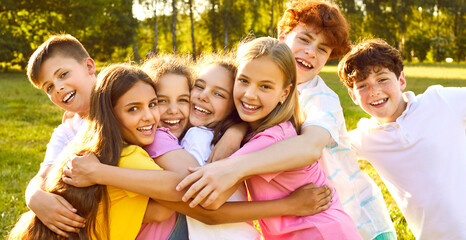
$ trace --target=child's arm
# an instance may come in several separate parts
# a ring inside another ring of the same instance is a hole
[[[28,208],[32,210],[41,221],[45,225],[51,230],[59,235],[67,237],[65,232],[78,232],[80,228],[84,227],[85,219],[78,215],[72,205],[62,197],[56,194],[45,192],[43,188],[47,174],[51,168],[51,165],[43,165],[37,174],[30,182],[27,187],[25,197]]]
[[[312,184],[308,184],[303,190],[304,198],[299,191],[299,195],[292,195],[286,200],[274,200],[263,205],[259,205],[255,202],[246,202],[253,204],[244,206],[243,204],[228,202],[218,209],[228,209],[217,212],[206,210],[199,207],[195,208],[194,212],[190,212],[188,203],[181,202],[182,192],[174,191],[174,186],[180,181],[182,177],[175,173],[169,171],[153,170],[147,170],[123,168],[101,164],[94,155],[88,155],[83,157],[77,157],[70,161],[70,166],[64,168],[65,177],[63,179],[65,183],[79,187],[83,187],[97,184],[110,185],[148,196],[159,201],[168,207],[175,209],[209,223],[236,222],[282,215],[307,215],[314,214],[327,209],[329,206],[332,195],[331,190],[326,186],[316,187]],[[179,203],[169,203],[164,201],[175,202]],[[238,206],[234,208],[229,205]]]
[[[260,174],[275,172],[298,168],[310,165],[316,162],[321,156],[322,150],[331,138],[330,133],[325,129],[321,127],[312,125],[304,128],[301,135],[289,138],[274,144],[262,150],[212,163],[199,168],[193,173],[189,175],[181,182],[177,186],[177,190],[179,191],[192,184],[182,199],[189,199],[198,194],[191,203],[192,207],[204,201],[203,206],[208,206],[217,199],[217,197],[231,187],[241,179]]]
[[[167,170],[179,173],[183,175],[187,175],[190,173],[187,168],[194,167],[198,167],[199,165],[197,161],[195,160],[193,156],[183,149],[177,149],[179,150],[174,150],[166,153],[154,159],[154,160],[159,166],[165,170]]]
[[[94,154],[89,154],[84,156],[77,156],[69,161],[63,170],[64,174],[63,181],[68,184],[78,187],[85,187],[97,184],[113,186],[153,198],[170,201],[180,201],[182,193],[174,190],[175,186],[185,175],[170,171],[123,168],[119,167],[102,164]],[[170,152],[163,155],[169,154]]]
[[[149,200],[143,220],[143,223],[156,222],[161,222],[166,220],[172,216],[175,212],[174,210],[168,208],[163,206],[152,199],[149,199]]]
[[[247,123],[239,123],[241,124],[236,124],[231,127],[225,132],[221,138],[217,143],[212,150],[210,155],[206,163],[211,163],[229,157],[241,147],[241,143],[243,139],[247,132]]]
[[[326,186],[318,187],[311,183],[299,188],[292,193],[287,197],[280,199],[264,201],[240,202],[227,202],[216,211],[207,210],[199,206],[193,208],[189,207],[187,203],[156,200],[161,204],[203,222],[207,224],[218,224],[248,221],[265,218],[285,215],[306,216],[316,214],[329,208],[332,195],[330,188]]]
[[[188,174],[186,170],[177,171],[176,169],[173,171],[151,170],[123,168],[102,164],[94,154],[90,154],[83,156],[75,156],[63,169],[65,175],[63,179],[65,183],[79,187],[84,187],[96,184],[109,185],[151,197],[151,198],[172,201],[181,201],[182,194],[175,190],[175,186]],[[156,158],[155,162],[176,162],[185,157],[192,160],[186,160],[183,162],[190,162],[195,161],[191,155],[184,150],[182,149],[168,152]],[[233,194],[237,187],[233,187],[226,191],[215,201],[209,207],[215,209],[225,202],[231,194]],[[178,169],[186,169],[187,167]]]

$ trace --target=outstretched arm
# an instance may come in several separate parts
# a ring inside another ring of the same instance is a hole
[[[63,181],[68,184],[78,187],[83,187],[90,186],[95,184],[108,185],[116,187],[154,198],[170,201],[181,201],[182,193],[173,190],[177,183],[181,180],[184,175],[175,172],[158,170],[135,169],[112,166],[100,163],[97,157],[93,154],[89,154],[84,156],[77,156],[69,161],[63,170],[64,174]]]
[[[304,128],[302,134],[298,136],[292,137],[276,143],[262,150],[247,154],[238,156],[209,164],[197,169],[177,185],[177,190],[180,191],[190,185],[191,186],[183,197],[183,201],[186,201],[194,196],[195,197],[191,204],[192,207],[202,202],[203,206],[207,206],[217,199],[217,197],[228,189],[241,179],[260,174],[269,173],[299,168],[313,164],[320,158],[323,149],[330,140],[331,137],[329,132],[323,128],[316,126],[309,126]]]
[[[153,170],[130,169],[117,167],[101,164],[95,156],[90,155],[85,157],[77,157],[71,161],[71,169],[64,168],[65,175],[70,176],[62,179],[67,183],[80,187],[87,186],[94,184],[101,184],[110,185],[125,189],[141,194],[146,195],[161,202],[165,206],[169,207],[205,222],[213,224],[216,223],[237,222],[282,215],[296,215],[301,216],[315,214],[328,208],[332,195],[331,191],[327,186],[317,187],[310,183],[283,200],[274,200],[261,205],[260,202],[231,203],[229,202],[220,207],[220,211],[214,211],[206,210],[200,207],[193,209],[189,207],[187,203],[180,201],[182,192],[173,191],[173,188],[182,177],[177,174],[169,171]]]
[[[175,190],[175,186],[188,174],[187,168],[191,166],[197,166],[197,161],[186,151],[182,149],[178,149],[166,153],[154,159],[156,163],[165,168],[168,171],[156,170],[132,169],[101,164],[99,160],[94,154],[90,154],[83,156],[76,156],[68,162],[63,171],[65,175],[63,179],[65,183],[79,187],[84,187],[96,184],[107,185],[113,186],[153,198],[171,201],[181,201],[182,193]],[[233,187],[226,191],[215,201],[207,208],[215,209],[222,205],[237,188]],[[152,162],[152,159],[148,160]]]
[[[166,220],[170,218],[175,212],[175,211],[167,207],[163,206],[159,203],[152,199],[149,199],[149,200],[143,220],[143,223],[157,222],[161,222]]]
[[[208,224],[218,224],[248,221],[265,218],[286,215],[304,216],[316,214],[327,209],[330,205],[330,201],[333,194],[328,186],[317,187],[311,183],[299,188],[292,193],[287,197],[280,199],[264,201],[240,202],[227,202],[215,211],[207,210],[199,206],[193,208],[189,207],[187,203],[181,202],[162,201],[156,200],[163,205]]]
[[[78,211],[67,201],[62,197],[56,194],[43,191],[46,176],[51,168],[51,165],[43,165],[37,174],[29,183],[27,187],[25,197],[28,208],[32,210],[39,219],[52,231],[62,236],[67,237],[66,232],[79,232],[78,228],[81,228],[85,226],[85,219],[75,213]]]

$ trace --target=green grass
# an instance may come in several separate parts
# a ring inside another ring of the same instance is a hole
[[[31,84],[27,81],[25,73],[0,73],[0,174],[1,178],[0,185],[0,207],[1,211],[0,230],[0,235],[3,239],[16,220],[18,219],[19,215],[27,210],[24,199],[24,192],[28,182],[35,174],[38,170],[45,153],[46,146],[53,130],[60,122],[62,112],[59,108],[54,106],[44,93],[38,90],[33,88]]]
[[[19,72],[15,73],[0,73],[0,199],[0,238],[5,238],[11,228],[21,213],[27,211],[24,199],[24,192],[28,182],[38,170],[44,156],[47,144],[54,128],[60,124],[63,111],[51,103],[43,92],[33,88],[26,78],[24,73]],[[406,68],[408,89],[421,94],[429,85],[438,84],[446,86],[466,86],[466,71],[465,65],[411,65]],[[340,97],[346,119],[348,129],[354,129],[359,118],[368,116],[359,107],[353,104],[348,95],[346,90],[338,80],[335,66],[329,66],[324,68],[320,75],[325,79],[327,83]],[[361,162],[361,166],[377,183],[381,187],[397,232],[399,239],[415,239],[407,228],[405,220],[377,174],[370,164],[366,162]]]

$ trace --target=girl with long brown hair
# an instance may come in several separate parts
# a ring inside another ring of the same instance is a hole
[[[69,156],[92,152],[103,164],[131,168],[160,169],[141,147],[153,142],[156,129],[159,119],[155,86],[150,77],[140,69],[126,65],[114,65],[106,68],[100,73],[91,96],[91,105],[89,115],[85,122],[85,126],[60,161],[56,163],[47,177],[45,190],[62,196],[76,208],[79,215],[87,219],[85,227],[76,232],[67,232],[69,239],[107,239],[111,238],[134,239],[138,232],[147,207],[148,197],[130,192],[110,186],[96,185],[84,188],[78,188],[67,184],[62,181],[62,172]],[[64,239],[50,230],[30,211],[23,215],[9,235],[9,239]]]

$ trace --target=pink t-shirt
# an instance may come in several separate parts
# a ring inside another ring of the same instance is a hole
[[[168,152],[175,150],[182,149],[182,148],[178,143],[178,139],[166,128],[158,128],[155,134],[153,143],[143,148],[148,152],[148,153],[151,158],[155,158],[160,156]],[[143,223],[136,239],[167,239],[172,231],[176,221],[177,214],[173,214],[170,218],[162,222],[147,223]]]
[[[154,159],[168,152],[175,150],[182,149],[178,142],[178,139],[170,132],[168,128],[167,128],[159,127],[161,128],[157,128],[154,138],[154,139],[153,143],[144,147],[144,148],[148,153],[150,157]]]
[[[295,216],[281,216],[258,220],[265,239],[278,239],[282,240],[287,239],[350,239],[352,240],[361,238],[354,223],[349,215],[345,213],[336,193],[334,193],[330,208],[323,212],[310,216],[299,217]],[[252,200],[269,200],[282,198],[289,195],[293,191],[301,186],[312,182],[318,186],[321,186],[325,184],[330,185],[324,172],[321,168],[318,162],[309,166],[293,170],[285,171],[254,176],[247,180],[247,184]],[[261,150],[277,142],[298,135],[291,122],[287,121],[267,129],[259,133],[250,140],[231,157],[236,156]]]

